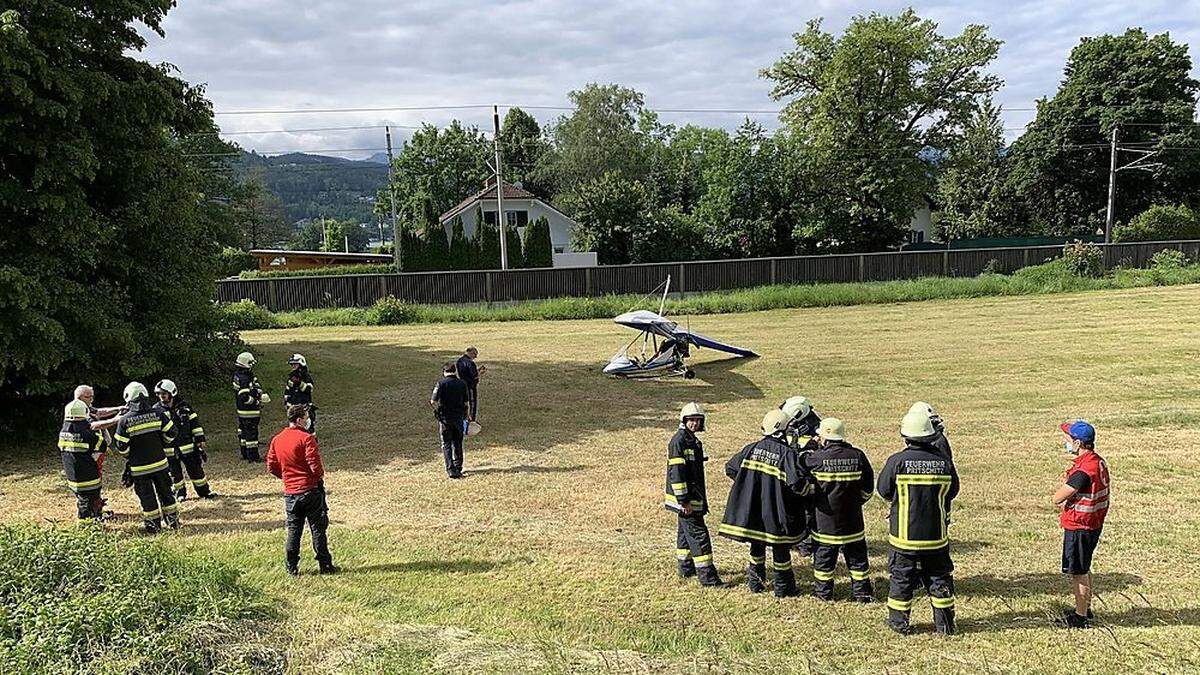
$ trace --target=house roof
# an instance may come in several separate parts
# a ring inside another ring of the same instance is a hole
[[[443,223],[461,213],[478,201],[496,200],[496,186],[494,182],[490,182],[485,188],[474,194],[469,196],[455,206],[439,216],[439,222]],[[502,196],[504,200],[528,200],[537,198],[533,194],[517,186],[504,182]]]

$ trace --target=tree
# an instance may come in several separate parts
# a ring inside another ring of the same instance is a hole
[[[465,235],[464,225],[461,216],[456,216],[453,221],[452,226],[449,248],[450,253],[451,269],[460,270],[472,269],[473,256],[471,243]]]
[[[583,186],[610,174],[631,181],[645,182],[648,172],[650,129],[658,127],[655,115],[644,107],[644,97],[640,92],[613,84],[601,85],[593,84],[567,94],[575,109],[570,115],[560,117],[550,130],[551,145],[538,172],[539,179],[553,186],[556,203],[570,214],[578,205],[578,195]]]
[[[526,267],[523,254],[520,234],[515,226],[505,227],[505,232],[507,260],[509,269],[517,269]]]
[[[1000,79],[983,71],[997,54],[1000,42],[987,36],[985,27],[970,24],[956,37],[938,35],[937,25],[908,10],[894,17],[875,14],[854,18],[838,38],[822,30],[820,20],[810,21],[805,31],[794,36],[797,47],[761,73],[776,84],[771,93],[777,100],[789,100],[781,117],[794,137],[795,151],[803,152],[805,212],[797,221],[797,237],[823,247],[850,250],[876,250],[898,245],[918,204],[933,189],[933,172],[925,158],[930,152],[944,151],[956,138],[984,99],[1000,87]]]
[[[553,249],[549,224],[545,217],[539,217],[527,225],[524,231],[524,259],[525,267],[532,268],[553,267]]]
[[[232,341],[220,331],[212,301],[220,248],[233,229],[219,221],[232,194],[210,191],[228,183],[227,167],[211,151],[226,155],[235,149],[215,139],[211,107],[202,90],[174,76],[170,66],[153,66],[134,57],[146,44],[141,28],[158,33],[170,3],[157,0],[97,0],[87,3],[52,0],[8,0],[0,14],[0,223],[0,368],[0,414],[10,419],[29,419],[27,405],[43,414],[61,403],[63,393],[81,381],[109,387],[170,369],[199,382],[227,360]],[[204,176],[208,171],[223,174],[219,180]]]
[[[240,232],[242,245],[245,249],[269,248],[282,242],[288,237],[289,229],[281,201],[265,187],[262,170],[255,170],[236,187],[233,205],[233,215],[236,225]]]
[[[421,230],[440,213],[444,213],[467,196],[483,188],[485,180],[494,173],[487,166],[492,156],[492,143],[475,127],[465,127],[455,119],[443,130],[427,123],[404,143],[394,161],[393,190],[386,187],[379,192],[377,203],[380,212],[388,212],[392,193],[397,197],[397,219],[401,229],[406,227]]]
[[[574,243],[577,250],[596,251],[600,265],[624,264],[630,262],[633,249],[633,232],[645,219],[648,206],[646,190],[640,182],[626,178],[616,173],[607,173],[597,179],[589,181],[580,186],[577,191],[576,219],[578,224],[573,233]]]
[[[1006,195],[1004,191],[1004,145],[1003,125],[999,109],[988,102],[973,115],[966,125],[962,136],[952,146],[942,165],[937,187],[938,220],[936,225],[939,240],[974,238],[1020,233],[1013,227],[1021,224],[1004,222]]]
[[[1200,191],[1200,130],[1193,120],[1199,83],[1191,77],[1192,64],[1186,44],[1173,43],[1167,34],[1151,36],[1140,29],[1130,29],[1123,34],[1083,38],[1069,56],[1062,85],[1052,99],[1038,101],[1036,119],[1012,147],[1011,187],[1023,201],[1038,229],[1047,234],[1091,234],[1103,227],[1106,212],[1111,131],[1117,127],[1121,144],[1150,150],[1164,149],[1153,161],[1160,166],[1149,171],[1127,171],[1119,173],[1116,221],[1125,222],[1151,205],[1193,201]],[[1132,161],[1137,155],[1122,152],[1120,162]]]
[[[520,108],[514,107],[507,111],[500,129],[500,141],[505,181],[512,183],[521,183],[523,188],[544,199],[551,197],[550,186],[542,183],[537,175],[537,167],[547,150],[547,143],[542,134],[541,129],[536,119]]]
[[[299,228],[292,235],[288,243],[288,249],[302,251],[319,251],[323,249],[325,230],[321,220],[310,220],[302,222]]]
[[[476,213],[477,217],[473,243],[475,251],[474,269],[481,269],[490,270],[499,269],[501,260],[498,228],[495,224],[485,222],[481,209],[477,207]]]
[[[675,204],[653,210],[642,226],[633,231],[633,245],[632,262],[642,263],[696,260],[710,257],[710,250],[707,245],[705,235],[705,228],[699,221],[696,215],[685,213]]]
[[[1128,224],[1120,225],[1114,229],[1113,240],[1117,242],[1150,241],[1160,241],[1190,239],[1200,239],[1200,214],[1185,205],[1154,205],[1131,220]]]
[[[426,228],[423,234],[424,244],[424,256],[428,263],[428,270],[446,270],[453,269],[449,246],[444,228],[439,224],[435,223]]]

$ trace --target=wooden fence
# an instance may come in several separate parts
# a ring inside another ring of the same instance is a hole
[[[1061,255],[1062,246],[874,253],[644,264],[584,268],[433,272],[219,280],[216,299],[222,303],[248,299],[273,311],[331,307],[366,307],[389,295],[409,302],[425,304],[464,304],[648,292],[672,275],[672,291],[682,293],[739,289],[767,285],[901,280],[930,276],[972,277],[987,271],[1010,273],[1020,268],[1041,263]],[[1143,242],[1102,245],[1105,266],[1144,266],[1153,255],[1165,249],[1179,250],[1192,259],[1200,258],[1200,241]]]

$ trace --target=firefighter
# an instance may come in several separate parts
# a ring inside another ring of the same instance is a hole
[[[874,473],[869,461],[862,451],[845,441],[844,424],[837,418],[830,417],[822,420],[817,431],[817,450],[800,455],[803,467],[813,476],[815,520],[811,538],[814,543],[813,561],[814,597],[826,601],[833,600],[834,574],[839,552],[843,555],[851,580],[851,599],[857,602],[873,602],[873,591],[870,579],[863,506],[872,497],[874,486]]]
[[[794,396],[788,398],[780,405],[780,409],[789,417],[788,427],[786,436],[789,444],[801,454],[815,450],[817,446],[815,438],[821,418],[812,407],[811,402],[805,396]],[[812,499],[806,497],[803,502],[807,527],[810,534],[794,547],[804,556],[811,558],[814,551],[814,543],[810,536],[815,527],[815,511]]]
[[[235,406],[238,422],[238,435],[242,459],[252,463],[262,462],[258,449],[261,408],[262,403],[269,403],[271,399],[262,389],[252,370],[257,361],[250,352],[243,352],[236,357],[233,383],[235,391]]]
[[[953,463],[934,444],[936,431],[926,411],[916,410],[904,415],[900,430],[907,447],[888,458],[878,477],[877,487],[879,495],[890,503],[889,558],[890,589],[887,603],[889,611],[888,626],[897,633],[908,634],[914,591],[918,584],[925,586],[932,605],[935,631],[948,635],[954,632],[954,604],[953,565],[950,557],[947,513],[959,490],[959,479]]]
[[[785,436],[789,417],[779,409],[768,411],[762,422],[762,438],[746,446],[728,461],[725,472],[733,481],[719,533],[733,540],[749,543],[751,562],[746,573],[750,592],[759,593],[766,590],[766,548],[771,547],[775,596],[780,597],[795,596],[797,592],[790,551],[792,546],[808,535],[801,498],[811,492],[810,480],[802,468],[798,452],[786,443]]]
[[[910,412],[918,412],[926,414],[929,418],[935,431],[933,442],[932,444],[948,459],[952,460],[952,449],[946,435],[943,420],[935,411],[929,403],[923,402],[916,402],[910,408]]]
[[[216,496],[211,490],[202,465],[208,460],[205,449],[206,437],[197,412],[178,394],[178,388],[172,380],[164,379],[155,384],[155,392],[160,402],[155,407],[170,416],[177,430],[175,442],[165,449],[172,479],[172,487],[177,500],[182,501],[187,498],[187,494],[184,471],[197,495],[201,498],[210,499]]]
[[[308,411],[309,433],[316,434],[317,408],[313,401],[313,379],[308,369],[306,358],[298,353],[294,353],[287,362],[291,366],[284,392],[284,400],[285,406],[306,404]]]
[[[702,586],[724,586],[713,561],[711,538],[703,517],[708,513],[705,469],[704,464],[707,460],[701,442],[696,434],[705,430],[706,415],[703,407],[695,402],[684,405],[679,416],[679,428],[668,444],[667,453],[665,508],[678,513],[676,547],[679,577],[697,576]]]
[[[1100,539],[1109,504],[1110,476],[1105,460],[1095,452],[1095,428],[1085,420],[1075,420],[1061,425],[1066,451],[1074,460],[1065,473],[1063,483],[1052,497],[1054,504],[1060,508],[1060,526],[1064,529],[1062,564],[1062,573],[1071,576],[1075,602],[1074,608],[1065,610],[1055,624],[1069,628],[1089,628],[1091,619],[1092,577],[1090,571],[1093,555]]]
[[[178,527],[178,506],[171,489],[171,480],[165,448],[174,444],[176,436],[175,426],[168,414],[155,408],[144,385],[133,381],[126,386],[123,396],[129,408],[118,420],[114,433],[114,447],[126,460],[125,481],[131,482],[141,504],[144,527],[147,533],[160,532],[163,522],[173,529]]]
[[[105,451],[106,443],[103,435],[92,429],[88,420],[89,410],[85,401],[74,399],[64,407],[64,422],[58,438],[58,445],[62,458],[66,485],[76,496],[78,517],[80,521],[103,518],[103,501],[101,497],[101,478],[96,456]]]

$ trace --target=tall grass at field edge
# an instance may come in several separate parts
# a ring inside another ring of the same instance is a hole
[[[1164,252],[1146,269],[1121,268],[1101,277],[1082,276],[1063,259],[1020,270],[1010,275],[990,274],[970,278],[930,277],[901,281],[767,286],[734,291],[704,293],[666,301],[666,314],[677,316],[734,313],[797,308],[883,304],[948,299],[1029,295],[1200,283],[1200,266]],[[510,321],[567,320],[609,318],[630,310],[644,298],[636,295],[611,295],[591,298],[560,298],[490,306],[457,306],[415,305],[388,296],[369,308],[326,308],[274,313],[247,300],[221,306],[232,330],[331,326]]]

